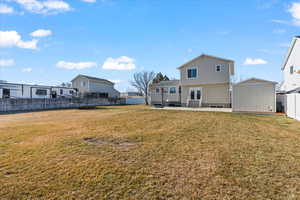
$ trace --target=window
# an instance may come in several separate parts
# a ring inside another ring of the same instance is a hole
[[[86,82],[84,81],[82,81],[81,84],[82,87],[85,87],[86,86]]]
[[[197,90],[197,100],[200,100],[201,98],[201,90]]]
[[[160,89],[158,88],[156,88],[156,93],[160,93]]]
[[[290,69],[290,74],[293,74],[294,72],[294,66],[291,66]]]
[[[109,97],[108,93],[99,93],[99,97],[102,98],[108,98]]]
[[[44,95],[43,96],[47,95],[47,90],[41,89],[37,89],[36,91],[36,95],[42,95],[40,96]]]
[[[196,78],[197,76],[197,69],[195,68],[191,69],[189,69],[187,70],[188,76],[188,78]]]
[[[69,94],[73,95],[74,93],[74,91],[73,90],[69,90]]]
[[[216,65],[215,71],[217,72],[221,72],[222,68],[222,66],[220,65]]]
[[[175,94],[176,92],[176,87],[171,87],[169,93],[171,94]]]
[[[195,91],[193,89],[191,92],[191,100],[194,100],[195,98]]]
[[[63,95],[63,89],[60,89],[60,95]]]

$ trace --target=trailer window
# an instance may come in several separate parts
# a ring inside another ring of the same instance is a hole
[[[43,96],[47,95],[47,90],[41,89],[37,89],[36,91],[36,95],[43,95]]]

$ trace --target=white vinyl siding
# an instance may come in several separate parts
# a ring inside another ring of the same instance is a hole
[[[275,84],[270,82],[258,81],[248,81],[250,82],[246,82],[239,84],[233,85],[233,102],[232,100],[233,106],[233,111],[238,112],[276,112],[276,101]]]

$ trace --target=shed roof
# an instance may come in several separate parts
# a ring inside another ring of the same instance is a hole
[[[275,85],[278,83],[276,82],[267,80],[255,78],[249,78],[249,79],[239,82],[233,85],[238,85],[253,81],[256,82],[260,82],[271,83]]]

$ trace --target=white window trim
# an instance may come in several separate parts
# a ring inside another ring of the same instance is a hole
[[[196,67],[189,67],[188,69],[187,67],[186,74],[187,79],[191,80],[192,79],[197,79],[198,77],[198,68]],[[196,77],[193,77],[189,78],[188,75],[188,70],[193,70],[191,69],[196,69]]]
[[[160,94],[161,93],[161,89],[159,88],[155,88],[155,94]],[[158,89],[158,93],[157,91]]]
[[[187,101],[187,106],[189,103],[190,100],[191,102],[191,92],[193,89],[195,93],[195,97],[196,99],[192,100],[195,101],[199,101],[199,105],[201,105],[203,100],[203,91],[202,87],[196,87],[194,88],[189,88],[189,91]],[[197,90],[200,90],[201,92],[201,96],[200,100],[197,100],[197,95]]]
[[[175,86],[170,86],[168,89],[170,95],[176,95],[177,93],[177,87]],[[175,88],[175,93],[171,93],[170,90],[171,92],[171,88]]]
[[[223,72],[223,65],[222,64],[219,64],[215,65],[215,72]],[[217,71],[217,67],[220,66],[220,71]]]

